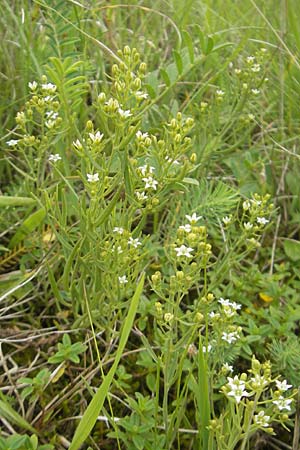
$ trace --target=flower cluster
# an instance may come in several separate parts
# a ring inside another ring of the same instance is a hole
[[[283,411],[291,412],[293,400],[292,396],[285,397],[285,393],[293,386],[288,384],[286,380],[279,381],[278,379],[272,380],[271,371],[271,366],[269,362],[261,364],[253,355],[251,367],[248,371],[249,375],[245,373],[231,377],[227,376],[227,383],[221,388],[224,394],[238,404],[245,401],[244,406],[248,409],[255,408],[252,414],[252,424],[253,430],[260,428],[272,433],[273,429],[265,430],[270,426],[273,421],[280,421],[287,420],[288,416],[284,416],[280,413]],[[253,400],[250,402],[246,401],[249,396]],[[274,392],[274,384],[276,389]]]

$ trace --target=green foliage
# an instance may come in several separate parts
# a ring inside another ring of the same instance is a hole
[[[77,364],[81,361],[80,360],[79,355],[85,351],[87,347],[80,342],[77,342],[72,344],[70,336],[68,334],[64,334],[62,341],[62,343],[58,343],[58,351],[52,356],[48,360],[49,363],[54,364],[58,364],[64,362],[70,361]],[[45,382],[45,375],[47,379],[48,374],[49,375],[47,371],[46,374],[40,375],[38,382]],[[41,376],[42,380],[39,380]]]
[[[288,384],[299,385],[299,352],[297,348],[299,325],[299,172],[298,138],[299,36],[296,1],[278,3],[278,8],[262,0],[243,2],[200,0],[153,2],[149,8],[134,0],[127,5],[55,0],[10,3],[4,0],[2,15],[0,69],[3,86],[0,94],[1,128],[1,229],[1,331],[1,389],[0,412],[3,419],[0,448],[46,449],[109,448],[193,448],[243,450],[261,445],[298,447],[298,424],[294,420],[296,391]],[[57,332],[64,334],[61,342],[57,343]],[[13,432],[35,433],[31,437]],[[38,446],[37,429],[42,443]]]
[[[5,439],[5,438],[0,437],[0,449],[3,450],[53,450],[54,446],[49,444],[43,445],[38,445],[38,439],[35,434],[31,436],[25,435],[20,435],[16,434],[9,437]]]

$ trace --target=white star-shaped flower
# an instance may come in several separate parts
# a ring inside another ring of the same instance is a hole
[[[128,241],[128,244],[133,246],[134,248],[138,248],[138,246],[142,245],[142,244],[138,238],[134,239],[135,238],[130,237]]]
[[[225,363],[224,363],[222,367],[224,371],[232,373],[233,371],[233,366],[228,364],[227,362]]]
[[[51,83],[44,83],[46,84],[42,84],[42,89],[46,91],[48,91],[52,93],[54,93],[56,90],[56,85],[55,85]]]
[[[124,276],[119,276],[118,279],[120,284],[124,284],[128,283],[128,281],[126,275],[122,275]]]
[[[122,227],[114,227],[113,232],[114,232],[121,235],[123,234],[124,230]]]
[[[149,176],[150,177],[146,177],[142,179],[145,183],[145,189],[149,189],[148,188],[156,190],[157,188],[158,182],[153,178]]]
[[[153,174],[152,173],[154,172],[155,168],[153,166],[146,165],[138,167],[138,169],[144,177],[147,173]]]
[[[269,427],[270,423],[269,424],[270,418],[271,417],[267,415],[266,416],[264,411],[260,411],[257,415],[254,415],[254,424],[255,422],[257,426],[258,425],[262,427]]]
[[[287,381],[285,380],[282,381],[276,380],[275,381],[277,389],[283,392],[289,390],[291,387],[292,389],[292,385],[287,384]]]
[[[226,341],[227,343],[231,344],[238,340],[239,337],[237,332],[233,332],[227,333],[228,332],[223,332],[222,335],[222,340]]]
[[[36,81],[31,81],[33,82],[29,82],[28,85],[29,89],[33,91],[35,91],[37,89],[38,85]]]
[[[121,117],[125,119],[133,115],[132,114],[130,111],[131,110],[123,110],[122,108],[118,108],[118,112]]]
[[[264,217],[257,217],[257,223],[264,225],[265,225],[270,222],[269,221],[269,220]]]
[[[7,140],[6,144],[11,147],[14,146],[16,146],[18,144],[19,140],[17,139],[12,139],[8,141]]]
[[[135,94],[136,98],[139,99],[146,99],[148,98],[148,94],[142,91],[137,91]]]
[[[143,133],[142,131],[138,130],[136,133],[136,137],[139,141],[143,141],[149,136],[147,132]]]
[[[291,404],[293,400],[291,399],[286,399],[282,396],[281,395],[278,399],[273,401],[272,403],[276,405],[280,411],[282,410],[286,410],[290,411],[291,409],[290,403]]]
[[[196,213],[194,213],[190,216],[191,215],[185,215],[185,216],[187,219],[191,224],[196,224],[198,220],[199,220],[203,217],[201,216],[197,216]]]
[[[218,303],[219,303],[223,306],[231,306],[231,303],[229,299],[225,299],[221,297],[218,301]]]
[[[138,200],[141,201],[145,200],[149,197],[144,193],[146,192],[135,192],[135,194]]]
[[[185,245],[181,245],[180,247],[175,248],[176,254],[177,252],[177,257],[183,256],[188,258],[192,258],[194,256],[190,253],[193,251],[193,248],[187,247]]]
[[[95,132],[97,133],[89,133],[89,136],[91,140],[94,144],[99,144],[101,142],[104,135],[105,134],[100,133],[100,131]]]
[[[60,155],[57,153],[55,154],[51,154],[48,159],[50,161],[54,162],[54,163],[62,159]]]
[[[93,174],[87,174],[87,181],[90,182],[90,183],[99,181],[99,174],[97,173]]]
[[[189,233],[191,232],[192,228],[190,224],[187,224],[179,226],[179,229],[181,229]]]

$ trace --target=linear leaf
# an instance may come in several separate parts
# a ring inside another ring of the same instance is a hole
[[[4,196],[0,196],[0,207],[13,206],[20,206],[31,205],[37,202],[35,201],[37,200],[27,197],[20,197]]]
[[[123,328],[121,332],[120,340],[113,365],[104,379],[101,385],[88,406],[76,430],[72,441],[69,450],[78,450],[88,437],[96,422],[99,414],[102,408],[120,360],[131,330],[136,313],[140,297],[141,296],[144,284],[145,273],[143,273],[132,299],[130,305],[127,317],[126,317]]]

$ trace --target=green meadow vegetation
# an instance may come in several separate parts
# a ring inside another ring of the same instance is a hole
[[[0,450],[137,450],[300,450],[300,356],[299,333],[300,309],[300,185],[299,181],[300,17],[299,0],[130,0],[125,3],[115,0],[2,0],[0,22],[0,361]]]

